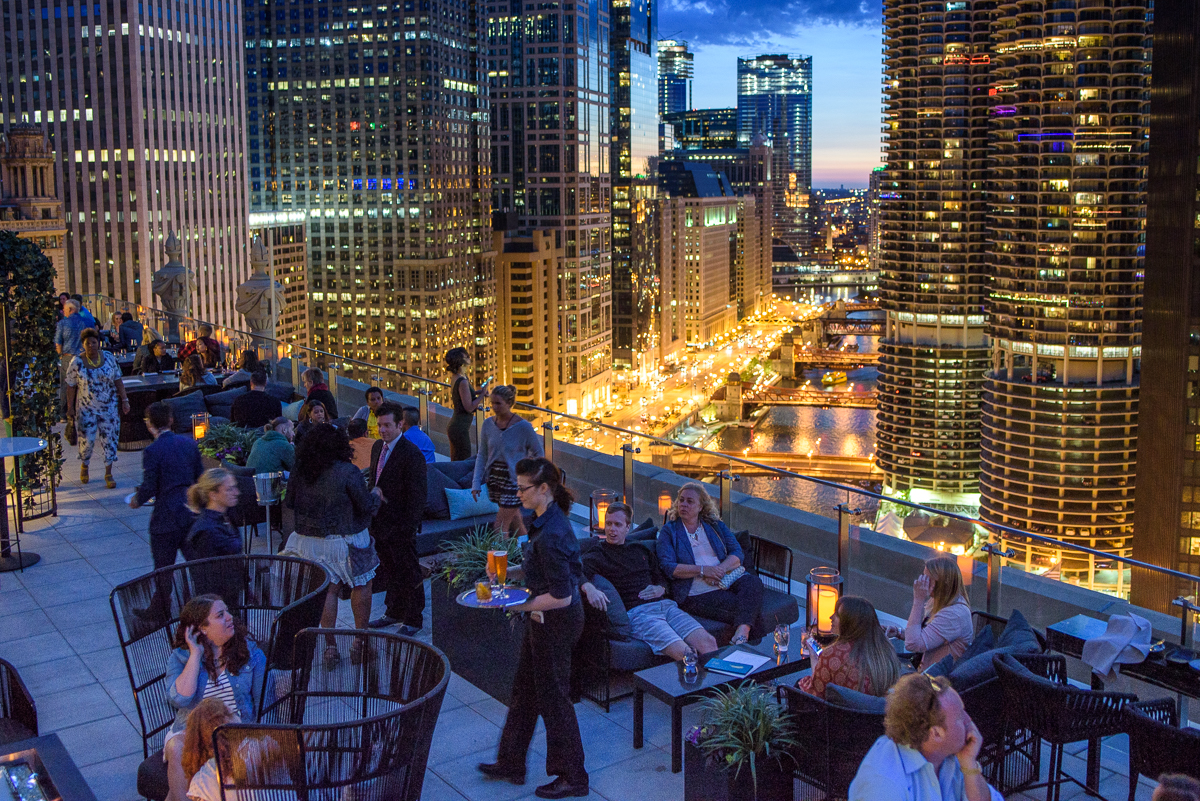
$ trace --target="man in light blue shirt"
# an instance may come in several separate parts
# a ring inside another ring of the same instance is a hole
[[[60,417],[66,417],[67,406],[65,389],[66,385],[66,373],[72,359],[82,353],[81,332],[90,327],[80,313],[81,304],[72,298],[64,303],[63,310],[65,316],[57,322],[54,341],[57,352],[61,355],[59,396],[58,403]]]
[[[404,406],[402,415],[401,426],[402,436],[409,440],[420,449],[427,464],[436,462],[436,453],[433,441],[420,429],[420,413],[418,408],[410,406]]]
[[[902,677],[888,694],[884,724],[886,734],[878,739],[864,758],[850,787],[849,801],[1003,801],[1003,796],[984,781],[978,759],[982,743],[980,732],[966,712],[961,699],[944,677],[932,678],[920,672]]]

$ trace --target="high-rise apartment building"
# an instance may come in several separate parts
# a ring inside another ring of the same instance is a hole
[[[737,108],[717,108],[715,109],[698,109],[676,112],[663,116],[664,121],[672,125],[674,129],[674,139],[676,148],[683,150],[718,149],[730,149],[738,146]]]
[[[55,287],[58,292],[66,291],[65,272],[65,242],[67,231],[61,202],[58,195],[54,154],[40,126],[20,123],[9,126],[7,134],[0,142],[0,231],[9,231],[36,244],[50,260],[56,272]]]
[[[739,146],[748,147],[756,135],[761,134],[769,138],[773,146],[773,177],[777,185],[774,230],[774,235],[802,253],[808,248],[811,231],[810,207],[812,136],[812,56],[774,54],[738,58],[738,98],[737,117]]]
[[[886,312],[885,336],[880,341],[876,458],[885,475],[885,490],[923,503],[973,507],[978,503],[981,389],[988,362],[984,306],[987,288],[986,196],[990,73],[988,18],[996,4],[990,0],[969,0],[926,12],[917,0],[884,0],[886,170],[871,175],[883,198],[879,228],[880,301]]]
[[[310,345],[342,357],[425,376],[439,375],[446,350],[460,345],[473,352],[477,377],[492,373],[495,287],[489,171],[488,99],[477,39],[485,21],[483,8],[470,0],[402,0],[392,5],[349,6],[341,1],[297,4],[271,0],[245,9],[251,203],[256,211],[301,212],[307,217]],[[370,377],[370,366],[346,363],[340,366],[361,378]]]
[[[1080,0],[1032,7],[998,3],[992,22],[992,111],[989,233],[992,282],[988,305],[992,360],[983,391],[981,515],[984,519],[1113,552],[1129,554],[1132,534],[1141,334],[1149,68],[1148,0],[1124,0],[1103,6]],[[1059,566],[1064,577],[1119,590],[1121,572],[1110,569],[1102,579],[1087,558],[1064,553]]]
[[[653,323],[657,294],[657,270],[653,237],[647,235],[651,228],[643,223],[655,200],[654,164],[659,154],[658,63],[654,49],[657,38],[657,0],[614,0],[611,6],[611,130],[613,366],[636,369],[643,366],[643,357],[656,332]]]
[[[307,248],[306,220],[302,212],[251,214],[250,221],[255,233],[261,237],[269,255],[269,275],[283,287],[284,302],[276,312],[275,337],[278,342],[303,347],[310,347],[308,276],[309,271]]]
[[[562,245],[555,245],[556,233],[549,230],[533,230],[527,235],[515,235],[511,232],[497,231],[493,234],[496,254],[497,295],[505,300],[497,304],[496,339],[497,361],[496,383],[514,385],[518,402],[541,406],[557,398],[558,360],[546,356],[559,352],[558,307],[560,301],[558,277],[564,254]]]
[[[235,287],[249,275],[241,25],[234,6],[226,3],[145,3],[73,4],[15,0],[5,3],[0,20],[5,49],[0,68],[0,121],[6,129],[23,121],[42,127],[61,165],[61,195],[67,223],[65,285],[72,292],[105,294],[150,306],[158,305],[151,291],[151,275],[167,262],[162,246],[170,230],[179,232],[184,262],[196,275],[199,291],[190,300],[194,317],[241,328],[242,320],[234,309]]]
[[[881,240],[881,204],[884,192],[883,187],[883,180],[885,176],[885,168],[881,166],[874,168],[869,177],[869,184],[867,196],[868,212],[868,255],[870,268],[878,271],[880,264]]]
[[[569,413],[588,413],[609,398],[612,357],[612,230],[611,226],[609,4],[597,0],[538,9],[534,4],[488,5],[487,39],[489,87],[491,91],[493,203],[498,212],[516,212],[518,231],[550,230],[564,253],[559,272],[558,351],[544,356],[557,361],[556,397],[547,402]]]
[[[664,115],[684,111],[692,107],[692,85],[694,69],[694,54],[690,52],[686,41],[670,39],[657,41],[657,55],[659,71],[658,93],[659,101],[659,112]]]

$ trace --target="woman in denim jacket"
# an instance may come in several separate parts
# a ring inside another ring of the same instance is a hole
[[[740,644],[762,636],[765,628],[761,618],[763,587],[756,574],[745,572],[722,589],[721,584],[727,574],[742,566],[744,554],[736,539],[720,518],[714,502],[702,485],[691,481],[681,488],[669,513],[669,521],[657,534],[656,551],[661,569],[672,581],[672,597],[682,610],[694,616],[720,621],[735,627],[731,643]]]
[[[178,710],[176,719],[169,730],[164,745],[164,758],[168,767],[169,801],[185,801],[188,784],[182,765],[182,750],[188,713],[206,698],[216,698],[224,702],[239,722],[253,722],[260,702],[266,665],[265,655],[247,635],[245,624],[231,615],[224,601],[218,595],[206,594],[193,597],[182,609],[173,644],[175,648],[168,661],[166,681],[168,703]]]

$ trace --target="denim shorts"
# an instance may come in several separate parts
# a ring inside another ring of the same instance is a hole
[[[628,611],[633,636],[648,643],[656,655],[661,655],[668,646],[685,639],[696,631],[703,628],[692,616],[680,610],[673,600],[658,600],[636,606]]]

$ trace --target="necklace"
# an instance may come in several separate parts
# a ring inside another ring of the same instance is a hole
[[[103,360],[102,355],[94,362],[85,352],[83,358],[88,367],[94,368],[98,367],[102,364]]]
[[[693,544],[698,544],[701,528],[701,524],[698,523],[695,532],[689,531],[685,525],[685,531]]]

